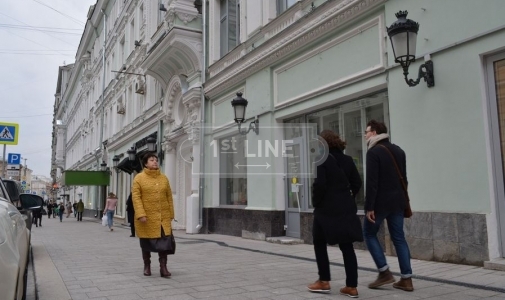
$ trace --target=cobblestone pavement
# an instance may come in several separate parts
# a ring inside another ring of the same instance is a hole
[[[138,239],[129,237],[129,229],[117,223],[112,232],[92,218],[78,223],[74,217],[64,218],[63,222],[45,217],[43,227],[33,228],[32,239],[34,277],[29,285],[28,300],[91,299],[125,300],[148,299],[270,299],[349,299],[338,292],[345,283],[345,274],[342,265],[342,257],[338,248],[330,247],[329,252],[332,265],[332,290],[330,294],[309,293],[305,287],[317,279],[317,270],[312,245],[284,245],[214,234],[206,235],[189,235],[176,230],[177,251],[175,255],[169,256],[168,267],[173,276],[169,279],[159,277],[157,257],[153,252],[152,277],[142,276],[143,264]],[[359,268],[359,298],[364,299],[505,299],[505,272],[488,270],[478,267],[413,260],[415,292],[406,292],[394,289],[391,285],[373,291],[365,286],[376,278],[376,270],[368,252],[357,250]],[[396,258],[387,257],[393,272],[399,270]]]

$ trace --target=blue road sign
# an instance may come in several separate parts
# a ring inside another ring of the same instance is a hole
[[[8,156],[8,164],[19,165],[21,162],[21,154],[9,153]]]
[[[18,141],[19,125],[14,123],[6,123],[0,122],[0,144],[18,145]]]
[[[26,185],[26,181],[22,181],[21,183],[22,185]]]

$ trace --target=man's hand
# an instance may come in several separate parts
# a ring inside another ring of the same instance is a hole
[[[366,217],[368,220],[370,222],[375,224],[375,215],[374,211],[368,211],[367,210]]]
[[[142,217],[138,219],[139,221],[143,223],[147,222],[147,218],[146,217]]]

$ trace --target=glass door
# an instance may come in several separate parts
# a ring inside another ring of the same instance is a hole
[[[302,208],[307,206],[306,202],[308,198],[308,187],[306,175],[306,161],[305,148],[303,138],[299,137],[297,138],[292,138],[292,143],[286,144],[286,149],[290,150],[285,152],[286,166],[286,187],[287,191],[286,195],[286,236],[300,238],[300,213]]]

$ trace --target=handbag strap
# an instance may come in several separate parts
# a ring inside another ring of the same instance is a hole
[[[396,170],[402,184],[404,191],[407,191],[407,187],[405,183],[404,179],[401,173],[395,158],[394,156],[389,149],[385,146],[381,144],[379,144],[377,145],[383,148],[388,152],[392,159]]]
[[[343,174],[345,178],[347,183],[347,187],[350,187],[350,183],[344,170],[340,165],[338,161],[335,156],[334,156],[330,153],[328,153],[330,157],[331,156],[336,162],[337,166],[341,169],[342,173]]]

